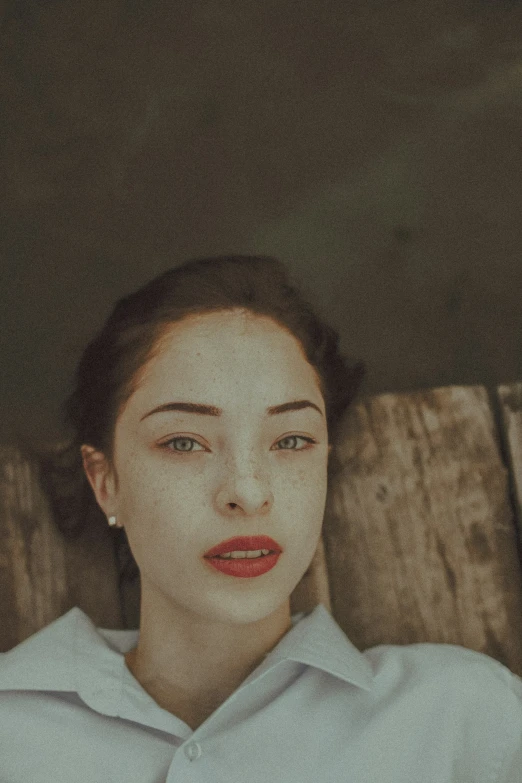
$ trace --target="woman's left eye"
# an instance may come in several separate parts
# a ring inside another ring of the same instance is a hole
[[[311,438],[303,436],[299,436],[293,435],[291,436],[287,436],[278,442],[278,444],[284,443],[286,441],[291,441],[302,440],[312,445],[317,442]],[[295,449],[291,448],[287,449],[284,448],[279,450],[295,450],[299,451],[304,450],[309,446],[305,446],[299,449]]]
[[[192,448],[176,448],[178,447],[171,448],[171,444],[182,443],[186,445],[189,444],[194,444],[198,446],[202,446],[196,440],[187,436],[180,436],[171,439],[168,441],[162,444],[163,447],[175,452],[180,453],[186,452],[187,453],[191,453],[196,449]]]

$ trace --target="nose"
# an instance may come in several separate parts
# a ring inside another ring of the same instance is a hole
[[[218,492],[217,501],[219,507],[222,512],[236,515],[241,511],[246,515],[251,516],[268,513],[273,505],[273,494],[267,481],[258,479],[254,474],[249,476],[235,477],[225,483]]]

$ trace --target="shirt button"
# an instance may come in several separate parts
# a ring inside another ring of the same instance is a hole
[[[185,746],[184,751],[187,758],[192,761],[200,757],[202,753],[201,745],[197,742],[191,742]]]

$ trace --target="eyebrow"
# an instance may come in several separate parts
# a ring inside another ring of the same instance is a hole
[[[140,420],[141,421],[151,415],[157,413],[171,411],[179,411],[187,413],[202,415],[219,416],[223,415],[223,410],[215,406],[185,402],[170,402],[159,406],[144,415]],[[296,400],[267,408],[267,414],[272,415],[281,414],[290,411],[295,411],[310,407],[316,410],[323,416],[323,414],[319,407],[309,400]]]

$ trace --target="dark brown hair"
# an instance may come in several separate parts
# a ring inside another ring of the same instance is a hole
[[[48,461],[43,473],[54,475],[54,510],[60,530],[66,535],[75,536],[81,531],[89,514],[102,515],[83,469],[80,450],[83,443],[103,452],[112,465],[114,432],[118,415],[136,387],[142,372],[160,346],[161,339],[167,328],[189,316],[238,308],[273,319],[297,338],[309,363],[314,366],[325,404],[329,441],[334,442],[338,424],[359,389],[365,370],[363,363],[352,364],[339,352],[339,334],[321,318],[310,304],[291,283],[286,265],[277,258],[251,255],[221,256],[192,259],[161,274],[133,293],[120,299],[100,332],[87,346],[77,368],[74,390],[64,404],[65,422],[72,427],[74,434],[69,444],[53,457],[54,472]],[[133,561],[127,542],[128,558]],[[124,535],[123,527],[116,532]],[[67,492],[66,483],[72,488]]]

